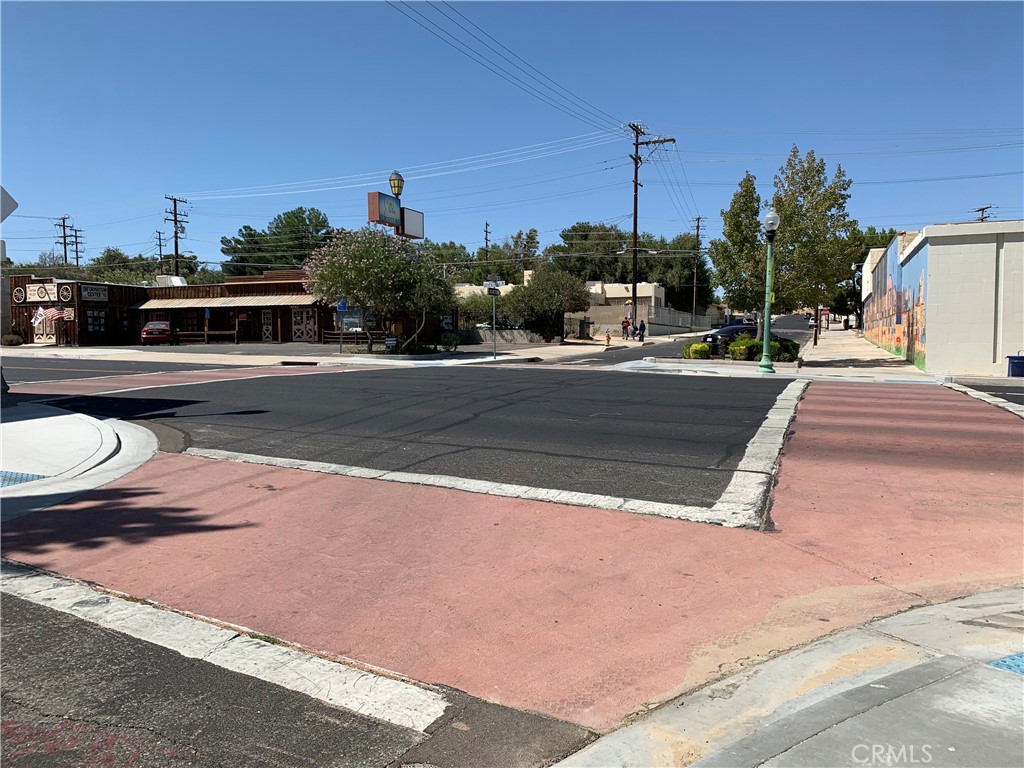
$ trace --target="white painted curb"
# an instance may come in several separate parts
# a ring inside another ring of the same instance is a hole
[[[411,684],[271,643],[151,604],[125,600],[82,584],[4,562],[0,567],[0,591],[79,618],[152,644],[167,648],[187,657],[199,659],[231,671],[266,681],[361,715],[422,732],[443,715],[448,703],[441,694]]]

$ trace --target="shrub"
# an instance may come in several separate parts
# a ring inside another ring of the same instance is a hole
[[[762,343],[750,338],[741,338],[729,344],[728,349],[729,356],[734,360],[741,361],[751,361],[756,360],[762,347]]]
[[[728,349],[731,359],[736,360],[755,361],[759,360],[763,352],[763,342],[748,338],[742,338],[730,344]],[[795,342],[785,339],[780,342],[772,340],[769,345],[769,354],[772,361],[785,362],[792,362],[796,360],[799,354],[799,345]]]
[[[680,357],[684,359],[688,359],[692,357],[690,351],[693,346],[701,342],[693,341],[686,341],[682,346],[680,352]]]
[[[24,340],[20,335],[14,334],[4,335],[0,341],[3,346],[17,346],[22,345]]]
[[[450,332],[446,332],[441,335],[440,343],[443,349],[447,352],[454,352],[458,347],[460,340],[459,336],[457,334]]]
[[[688,344],[685,348],[686,356],[692,359],[711,359],[710,346],[708,343],[700,342],[695,342]]]

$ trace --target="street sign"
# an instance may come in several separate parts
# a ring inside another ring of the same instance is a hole
[[[0,186],[0,223],[4,220],[18,208],[18,202],[12,198],[2,186]]]
[[[489,287],[487,290],[489,296],[499,296],[500,292],[499,288],[495,287]]]
[[[347,312],[348,308],[347,301],[345,298],[339,297],[337,300],[337,312]]]

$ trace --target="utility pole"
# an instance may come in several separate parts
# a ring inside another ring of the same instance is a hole
[[[163,274],[164,265],[163,264],[163,235],[161,231],[157,230],[155,233],[158,249],[158,257],[160,273]]]
[[[695,321],[695,317],[697,302],[697,260],[702,258],[701,250],[700,225],[703,217],[698,215],[696,218],[696,230],[697,248],[694,256],[693,271],[693,295],[691,313],[691,331],[694,331]]]
[[[485,222],[485,262],[489,257],[489,222]]]
[[[634,154],[630,156],[634,164],[634,171],[633,184],[634,188],[633,205],[632,254],[632,307],[631,320],[634,325],[638,322],[637,313],[638,309],[637,286],[638,264],[638,191],[641,184],[639,180],[639,167],[643,161],[640,155],[640,146],[654,146],[667,143],[675,143],[675,138],[664,138],[645,141],[640,141],[641,136],[647,135],[644,128],[639,123],[631,123],[627,126],[634,132]]]
[[[63,258],[64,264],[68,264],[68,232],[67,221],[70,217],[67,215],[59,217],[59,225],[61,229],[61,241],[63,248]]]
[[[986,212],[995,206],[990,205],[986,205],[974,210],[974,212],[979,213],[978,221],[983,222],[987,220],[988,216]]]
[[[172,210],[164,212],[170,214],[173,218],[165,218],[165,222],[172,222],[174,227],[174,275],[179,276],[179,234],[184,233],[184,225],[187,221],[188,212],[179,212],[178,207],[178,203],[186,203],[189,201],[173,196],[165,195],[165,199],[172,201]]]
[[[82,230],[78,228],[72,228],[73,246],[75,254],[75,259],[76,267],[80,267],[80,250],[79,252],[80,245],[84,245],[81,239]]]

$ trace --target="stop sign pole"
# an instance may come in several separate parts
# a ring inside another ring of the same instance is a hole
[[[0,185],[0,222],[4,221],[18,206],[17,201],[7,193],[7,191]],[[0,407],[8,407],[18,405],[9,394],[9,386],[4,377],[3,378],[2,366],[0,366]]]

